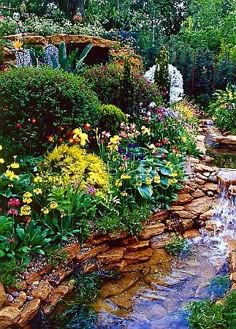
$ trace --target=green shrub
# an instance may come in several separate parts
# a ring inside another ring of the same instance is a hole
[[[85,72],[84,75],[88,81],[92,84],[94,90],[97,94],[100,100],[104,104],[112,104],[117,106],[125,113],[133,114],[137,112],[140,108],[140,103],[142,107],[147,106],[153,101],[160,105],[161,98],[156,84],[151,84],[140,74],[134,73],[129,81],[129,83],[125,85],[129,86],[129,91],[123,87],[125,80],[127,83],[127,77],[125,74],[124,69],[120,65],[116,64],[108,64],[110,65],[97,66],[90,69]],[[129,101],[128,103],[127,96],[129,94]]]
[[[99,121],[99,128],[103,131],[108,131],[112,134],[114,134],[118,132],[120,127],[120,124],[126,120],[125,114],[117,107],[114,105],[108,104],[110,105],[102,105],[101,110],[101,117]]]
[[[235,290],[230,293],[226,297],[223,304],[215,304],[214,302],[206,301],[197,302],[193,302],[188,305],[188,310],[189,308],[190,312],[189,320],[190,328],[195,329],[236,329],[236,292]]]
[[[210,103],[209,108],[209,112],[213,117],[217,126],[221,129],[228,131],[233,131],[231,132],[236,133],[236,85],[231,86],[229,84],[224,92],[220,90],[215,93],[215,99]]]
[[[13,144],[22,145],[23,150],[31,153],[44,151],[48,140],[55,141],[61,130],[67,131],[87,123],[94,125],[98,124],[99,116],[99,108],[100,104],[96,95],[87,85],[84,79],[62,71],[44,67],[39,69],[31,68],[26,68],[14,69],[5,73],[0,73],[0,114],[1,118],[0,129],[0,134],[9,137]]]
[[[190,246],[188,240],[183,238],[176,234],[173,239],[166,244],[165,248],[169,254],[173,255],[174,256],[178,256],[182,254],[182,255],[188,253],[190,250]]]

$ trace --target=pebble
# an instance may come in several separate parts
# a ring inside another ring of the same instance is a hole
[[[9,294],[7,297],[7,301],[9,302],[13,302],[14,299],[12,295]]]
[[[14,293],[13,291],[11,295],[15,298],[19,297],[19,295],[20,295],[18,291],[15,291]]]

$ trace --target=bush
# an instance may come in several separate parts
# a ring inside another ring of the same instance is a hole
[[[215,120],[216,125],[220,128],[227,131],[232,131],[234,134],[236,131],[236,85],[232,86],[228,85],[225,91],[217,91],[215,94],[215,99],[210,103],[209,107],[209,111]]]
[[[39,69],[29,68],[14,69],[5,73],[0,73],[0,113],[1,117],[0,132],[3,136],[8,136],[11,140],[13,144],[21,144],[24,151],[41,153],[47,147],[46,142],[49,140],[55,140],[61,130],[67,131],[72,129],[85,123],[96,125],[99,119],[99,110],[100,104],[96,95],[87,85],[84,79],[62,71],[44,67]]]
[[[101,110],[101,117],[99,121],[99,128],[104,131],[108,131],[112,134],[114,134],[118,132],[120,127],[120,124],[126,120],[125,114],[117,107],[114,105],[110,105],[102,105]]]
[[[117,106],[125,113],[133,114],[137,112],[140,108],[140,106],[147,106],[153,101],[159,104],[161,99],[160,94],[156,85],[155,84],[151,84],[140,74],[134,73],[129,80],[129,86],[130,90],[124,89],[122,85],[127,84],[127,76],[123,73],[126,73],[120,65],[116,64],[108,64],[110,65],[98,66],[94,67],[86,71],[84,75],[89,82],[91,82],[93,89],[97,94],[101,102],[105,104],[112,104]],[[129,95],[129,104],[127,108],[127,95]]]

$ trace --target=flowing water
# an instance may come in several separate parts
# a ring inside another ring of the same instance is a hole
[[[207,299],[213,299],[217,296],[211,288],[211,280],[217,276],[226,275],[228,272],[228,258],[227,241],[230,239],[236,239],[236,200],[228,198],[227,193],[223,193],[219,198],[219,202],[213,217],[214,231],[208,232],[203,229],[200,236],[191,241],[191,253],[184,257],[176,258],[172,258],[166,253],[164,249],[158,249],[154,250],[153,255],[149,261],[142,263],[127,266],[118,279],[109,280],[105,282],[101,289],[101,295],[94,307],[97,314],[97,319],[92,321],[86,325],[81,325],[81,319],[73,317],[73,325],[70,321],[60,328],[107,329],[189,329],[188,319],[188,311],[185,306],[192,301],[199,301]],[[52,323],[48,324],[47,328],[59,328],[61,327]],[[68,305],[73,305],[73,296]]]

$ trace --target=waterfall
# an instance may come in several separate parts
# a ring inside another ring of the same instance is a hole
[[[180,101],[183,97],[184,93],[183,82],[183,78],[181,73],[176,67],[169,63],[168,67],[170,82],[170,104]],[[154,83],[154,78],[156,69],[156,65],[153,65],[144,75],[144,76],[150,83]]]

